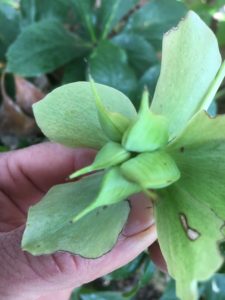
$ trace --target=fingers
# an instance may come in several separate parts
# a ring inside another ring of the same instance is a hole
[[[153,207],[151,202],[142,192],[131,197],[130,201],[131,207],[131,211],[129,216],[128,223],[124,230],[123,231],[123,235],[126,236],[131,236],[139,232],[149,228],[150,226],[154,224]]]
[[[71,172],[91,163],[94,157],[95,153],[93,150],[83,149],[74,149],[65,147],[59,144],[51,143],[44,143],[29,147],[25,149],[14,151],[9,157],[9,163],[11,163],[10,160],[12,160],[14,165],[18,168],[14,168],[14,176],[17,177],[17,171],[24,174],[24,176],[28,176],[38,187],[40,189],[45,192],[50,188],[53,184],[60,183],[66,179]]]
[[[160,248],[158,241],[155,241],[149,248],[150,256],[152,260],[157,266],[160,270],[166,273],[168,272],[166,263],[161,251]]]
[[[0,156],[0,189],[4,194],[18,205],[23,212],[26,212],[28,207],[38,201],[49,188],[56,184],[64,182],[68,175],[75,170],[91,163],[94,157],[95,153],[93,150],[81,149],[73,149],[67,148],[58,144],[48,143],[43,143],[38,145],[32,146],[25,149],[19,150],[6,154]]]
[[[133,259],[157,239],[155,227],[152,221],[152,216],[146,208],[147,203],[145,198],[132,200],[132,207],[136,209],[137,216],[134,209],[130,217],[127,227],[119,239],[116,246],[108,253],[97,259],[86,259],[66,253],[57,253],[53,255],[35,257],[26,252],[22,252],[20,248],[20,244],[23,228],[21,228],[4,235],[0,235],[0,262],[1,268],[0,295],[6,300],[19,300],[21,299],[32,300],[55,291],[77,287],[115,270]]]

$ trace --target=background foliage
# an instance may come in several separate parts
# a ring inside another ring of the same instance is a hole
[[[180,20],[189,8],[196,11],[214,31],[218,39],[222,55],[225,57],[225,0],[185,0],[181,1],[173,0],[52,0],[45,1],[35,0],[0,0],[0,76],[1,80],[0,91],[0,151],[4,151],[27,146],[42,141],[43,137],[37,127],[33,118],[31,106],[35,102],[39,100],[47,93],[56,87],[66,83],[87,79],[90,72],[96,82],[109,85],[118,89],[130,97],[133,103],[138,107],[143,87],[147,86],[151,95],[153,95],[160,69],[161,45],[163,34]],[[128,265],[92,283],[77,289],[72,296],[72,300],[94,300],[157,299],[166,300],[175,299],[174,283],[167,275],[160,273],[149,259],[149,254],[143,253]],[[225,266],[220,272],[207,282],[198,286],[203,299],[225,299]],[[213,105],[210,109],[210,114],[224,113],[225,86],[224,83],[217,95]]]

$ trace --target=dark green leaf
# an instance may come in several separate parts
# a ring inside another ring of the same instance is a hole
[[[97,292],[97,290],[94,294],[94,292],[85,294],[80,293],[80,299],[83,300],[128,300],[127,298],[123,297],[122,293],[118,292],[113,292],[109,291],[103,292]]]
[[[133,276],[133,275],[137,270],[140,266],[142,262],[143,256],[143,254],[141,254],[132,261],[123,267],[105,276],[107,280],[118,280],[125,279],[129,277]]]
[[[104,40],[114,27],[123,17],[125,15],[133,8],[135,4],[137,4],[139,0],[125,0],[127,1],[121,0],[102,0],[98,15],[102,31],[102,37]]]
[[[90,38],[93,41],[91,42],[96,42],[97,40],[94,26],[96,21],[96,17],[94,13],[95,2],[97,1],[93,0],[72,0],[72,4],[73,4],[76,15],[80,21],[81,23],[82,28],[88,33]]]
[[[175,0],[153,0],[147,2],[144,6],[133,14],[129,19],[125,29],[126,32],[133,32],[139,35],[143,36],[148,40],[154,43],[156,46],[161,47],[161,41],[163,34],[167,31],[173,26],[175,26],[180,19],[185,15],[186,11],[185,6],[181,3]]]
[[[58,185],[52,188],[38,204],[30,208],[28,215],[28,219],[26,229],[23,236],[22,245],[23,249],[30,252],[34,255],[47,254],[53,253],[59,250],[63,250],[89,258],[95,258],[100,256],[112,249],[116,242],[119,234],[127,220],[130,208],[128,202],[124,201],[117,204],[95,210],[74,224],[72,221],[73,217],[87,207],[90,203],[98,194],[103,175],[100,174],[87,177],[77,182]]]
[[[172,278],[167,285],[162,297],[161,296],[160,300],[178,300],[178,298],[176,296],[175,282]]]
[[[80,81],[84,81],[86,76],[86,65],[85,61],[81,58],[79,58],[72,61],[65,66],[64,71],[62,82],[62,84],[72,83],[73,82]]]
[[[77,36],[65,30],[61,23],[55,20],[51,19],[35,23],[26,28],[20,35],[14,44],[9,49],[7,54],[8,62],[8,70],[24,76],[37,76],[44,73],[51,72],[62,65],[83,54],[89,49],[89,46]]]
[[[0,4],[0,63],[6,60],[5,59],[6,52],[11,43],[13,42],[18,34],[20,29],[19,26],[19,19],[17,11],[10,6],[6,5]]]
[[[5,152],[11,150],[6,146],[4,146],[0,145],[0,152]]]
[[[218,25],[217,33],[217,37],[219,44],[221,47],[224,46],[225,46],[225,21],[221,22],[219,22]]]
[[[55,18],[64,21],[68,15],[69,13],[69,9],[71,5],[71,1],[70,0],[64,1],[66,0],[50,0],[46,1],[34,0],[21,0],[20,3],[21,18],[22,24],[27,26],[28,25],[38,21],[51,18]]]
[[[152,278],[154,276],[156,268],[152,261],[149,259],[147,260],[146,261],[144,267],[143,272],[139,280],[139,286],[142,287],[146,286]]]
[[[202,288],[203,290],[202,294],[200,295],[205,298],[203,299],[210,300],[224,300],[225,298],[225,275],[223,274],[215,274],[209,281],[204,284]]]
[[[95,50],[90,57],[89,61],[91,74],[95,81],[101,83],[111,86],[125,93],[126,95],[131,96],[133,95],[137,84],[136,77],[133,70],[131,68],[128,63],[127,58],[125,51],[108,41],[102,41]]]
[[[156,52],[152,45],[143,37],[139,35],[130,33],[122,33],[119,35],[115,36],[112,40],[112,42],[124,49],[125,49],[128,55],[128,59],[131,66],[132,66],[136,69],[139,74],[141,74],[152,64],[157,62],[157,59]]]
[[[155,65],[150,67],[143,75],[140,80],[139,84],[139,88],[141,95],[142,93],[144,88],[146,85],[148,89],[150,94],[150,97],[151,99],[154,94],[154,93],[157,82],[160,72],[160,65],[158,64]]]

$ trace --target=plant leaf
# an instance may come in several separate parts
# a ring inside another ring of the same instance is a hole
[[[80,21],[81,21],[79,25],[82,26],[89,35],[90,39],[95,43],[97,41],[94,26],[94,21],[96,17],[95,18],[94,12],[95,0],[81,0],[83,1],[77,0],[72,0],[72,3],[75,9],[74,10],[76,15]]]
[[[123,16],[127,14],[134,6],[134,5],[138,3],[138,0],[125,0],[127,1],[121,0],[102,0],[98,15],[102,30],[102,37],[103,39],[107,38],[107,36],[118,22],[123,18]]]
[[[127,220],[130,208],[128,202],[124,201],[117,204],[95,210],[76,223],[71,222],[74,215],[85,209],[98,193],[102,178],[102,174],[87,177],[77,182],[58,185],[52,188],[38,204],[30,208],[28,215],[28,219],[26,229],[23,236],[22,243],[22,248],[34,255],[49,254],[60,250],[67,251],[89,258],[96,258],[111,250],[117,240],[118,236]]]
[[[5,55],[7,50],[10,45],[15,39],[19,32],[19,16],[16,10],[12,7],[8,5],[6,5],[0,4],[0,26],[1,30],[0,37],[0,65],[4,60],[5,62]]]
[[[125,297],[121,292],[111,291],[99,291],[93,292],[95,291],[83,293],[82,294],[82,290],[80,294],[80,299],[83,300],[130,300],[130,298]]]
[[[99,44],[91,55],[89,59],[90,69],[91,74],[95,81],[101,83],[108,85],[120,90],[124,93],[129,96],[133,95],[136,89],[137,81],[135,74],[131,67],[129,65],[127,60],[127,56],[125,51],[119,47],[108,41],[103,41],[99,43]]]
[[[46,96],[43,100],[34,105],[34,113],[37,123],[43,132],[49,139],[71,147],[82,147],[99,148],[107,142],[107,139],[102,130],[98,119],[94,96],[89,82],[76,82],[59,87]],[[98,93],[101,98],[104,105],[109,111],[120,113],[129,118],[135,118],[136,112],[132,104],[128,98],[120,92],[110,87],[98,84],[95,84]]]
[[[82,61],[80,58],[78,58],[71,61],[66,65],[64,67],[64,72],[62,80],[61,85],[78,81],[85,81],[86,77],[86,64],[83,59]]]
[[[150,43],[143,37],[139,35],[132,33],[128,33],[124,32],[120,34],[115,36],[111,41],[115,44],[126,50],[128,56],[129,64],[132,66],[137,70],[141,76],[152,63],[157,63],[158,61],[157,54],[156,56],[156,51]]]
[[[64,28],[62,24],[58,21],[53,19],[47,19],[33,24],[29,26],[22,32],[14,43],[10,47],[7,53],[7,57],[8,61],[7,70],[27,77],[35,76],[52,71],[75,58],[85,53],[90,49],[90,45],[74,34],[72,34]],[[29,47],[25,47],[24,45],[29,45]]]
[[[50,19],[55,18],[64,21],[68,17],[68,13],[71,5],[70,6],[70,1],[58,0],[38,1],[40,0],[21,0],[20,3],[21,19],[21,23],[25,26],[41,20],[43,19],[52,18]]]
[[[169,129],[171,139],[177,136],[182,130],[190,119],[204,104],[204,99],[210,85],[213,81],[218,71],[221,64],[221,55],[220,55],[217,41],[213,33],[199,17],[193,12],[189,12],[186,18],[179,24],[177,28],[173,29],[164,36],[163,42],[162,65],[159,79],[151,107],[151,110],[156,113],[162,114],[168,118],[170,124]],[[207,106],[211,104],[207,101]],[[204,109],[209,108],[204,106]]]
[[[145,37],[149,41],[156,47],[159,49],[161,48],[161,42],[163,34],[167,31],[179,21],[185,14],[187,10],[184,5],[175,0],[153,0],[149,1],[138,10],[136,10],[134,14],[130,16],[124,30],[125,32],[134,33],[141,36]]]
[[[168,186],[179,179],[180,173],[177,167],[175,162],[170,155],[165,152],[161,151],[155,151],[153,152],[145,152],[140,154],[135,157],[130,159],[122,164],[120,168],[122,174],[126,179],[139,185],[143,190],[150,189],[156,189]]]

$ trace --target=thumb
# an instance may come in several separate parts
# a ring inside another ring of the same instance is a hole
[[[33,256],[28,253],[21,250],[20,246],[22,235],[24,228],[22,227],[8,233],[4,233],[0,234],[0,261],[1,269],[0,292],[0,298],[7,300],[35,300],[44,295],[58,291],[77,287],[82,285],[115,270],[133,259],[156,240],[156,232],[149,206],[145,199],[139,197],[131,201],[132,210],[126,227],[120,236],[116,245],[110,252],[97,259],[87,259],[67,253],[58,253],[51,255]]]

